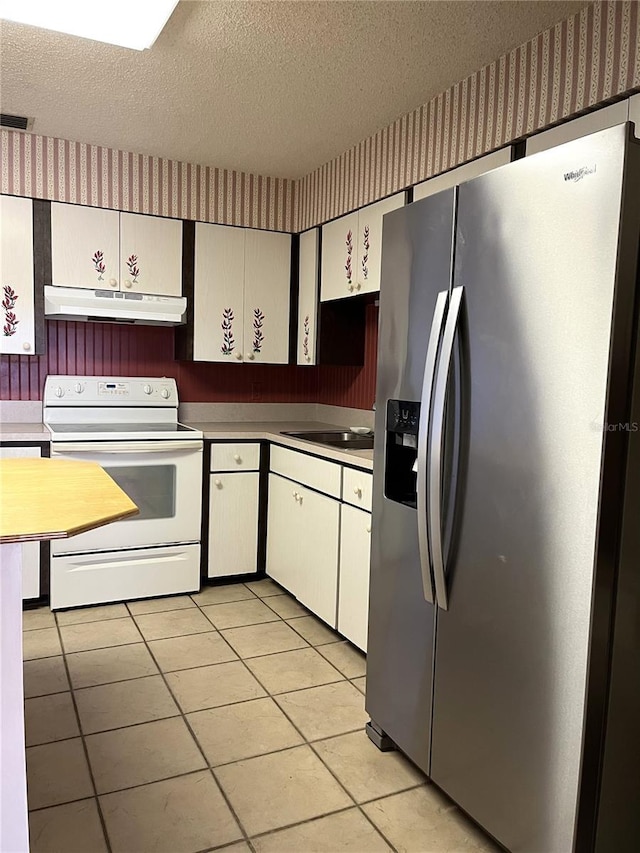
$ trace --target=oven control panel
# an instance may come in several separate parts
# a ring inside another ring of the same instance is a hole
[[[130,397],[130,386],[128,382],[98,382],[98,395],[102,397]]]
[[[45,381],[44,406],[120,406],[153,407],[163,406],[178,407],[177,385],[174,379],[165,377],[158,378],[138,377],[102,377],[49,375]]]

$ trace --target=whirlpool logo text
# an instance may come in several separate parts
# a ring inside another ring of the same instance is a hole
[[[596,173],[596,166],[595,164],[591,166],[584,166],[578,169],[564,173],[564,180],[567,181],[577,182],[581,180],[586,176]]]

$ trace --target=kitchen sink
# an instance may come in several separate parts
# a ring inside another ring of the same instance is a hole
[[[374,438],[373,433],[363,435],[354,433],[347,430],[338,430],[334,431],[299,431],[283,432],[280,434],[299,439],[329,446],[339,448],[358,450],[366,450],[373,449],[374,443]]]

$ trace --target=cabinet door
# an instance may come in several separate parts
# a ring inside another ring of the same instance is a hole
[[[533,135],[526,140],[526,156],[530,155],[608,128],[627,121],[629,114],[629,100],[624,100],[603,108],[598,109],[578,118],[568,121],[548,130]]]
[[[332,627],[336,627],[337,616],[338,563],[339,516],[340,504],[337,500],[310,490],[298,486],[297,511],[302,516],[302,533],[296,544],[296,571],[299,575],[297,597],[307,607]]]
[[[180,296],[182,292],[182,221],[178,220],[139,214],[120,213],[120,273],[121,289],[158,295]]]
[[[282,233],[247,229],[245,236],[244,338],[244,360],[266,363],[288,363],[289,354],[290,298],[291,268],[291,235]]]
[[[456,186],[510,162],[512,158],[512,148],[508,146],[499,150],[441,174],[422,182],[414,187],[413,198],[414,202],[442,191]]]
[[[95,289],[119,289],[119,211],[70,204],[51,203],[51,231],[52,281],[47,283],[62,286]]]
[[[208,548],[208,577],[219,577],[257,572],[257,566],[259,476],[257,472],[228,473],[212,475],[210,481],[209,537]]]
[[[297,568],[300,562],[298,552],[303,528],[301,516],[297,511],[298,505],[295,496],[298,491],[297,485],[275,474],[269,474],[269,492],[267,530],[266,573],[294,595],[298,595],[300,578]]]
[[[356,284],[356,293],[363,293],[379,291],[381,274],[381,259],[383,216],[387,213],[403,206],[406,198],[404,191],[395,195],[361,209],[358,216],[357,265],[355,278]]]
[[[298,484],[271,473],[269,480],[268,534],[267,539],[267,574],[282,585],[314,613],[330,625],[336,628],[338,567],[339,501],[310,490]]]
[[[22,553],[22,596],[23,600],[38,598],[40,594],[40,569],[41,549],[40,542],[24,542],[21,547]],[[41,450],[37,447],[27,447],[11,446],[9,447],[0,447],[0,459],[13,458],[37,458],[41,456]]]
[[[238,228],[197,222],[195,232],[194,310],[194,332],[193,355],[194,360],[214,362],[241,360],[243,351],[244,250],[245,246],[245,230]]]
[[[341,508],[340,557],[340,575],[338,603],[338,631],[365,652],[367,643],[369,588],[371,513],[343,504]]]
[[[0,196],[0,274],[2,331],[0,337],[0,354],[35,354],[33,236],[33,216],[31,199],[9,196]]]
[[[300,234],[299,271],[298,326],[297,339],[297,365],[316,365],[317,322],[318,300],[318,269],[319,229],[315,228]]]
[[[333,221],[322,227],[321,275],[321,300],[326,301],[356,294],[357,266],[358,212],[354,212]]]
[[[635,138],[640,140],[640,93],[629,98],[628,103],[628,120],[634,123],[635,127]]]

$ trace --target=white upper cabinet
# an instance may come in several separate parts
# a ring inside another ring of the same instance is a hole
[[[14,196],[0,196],[0,272],[2,332],[0,338],[0,352],[4,354],[16,354],[27,355],[35,353],[34,296],[33,221],[33,200]]]
[[[241,360],[243,351],[244,255],[245,235],[243,229],[203,223],[197,223],[195,229],[194,341],[193,348],[193,360],[210,361]]]
[[[121,289],[127,289],[133,292],[178,296],[182,295],[182,220],[128,213],[120,213],[120,271]]]
[[[318,294],[318,274],[319,228],[314,228],[300,234],[299,269],[298,320],[297,347],[297,365],[316,365],[316,357]]]
[[[402,192],[360,209],[358,217],[358,246],[356,277],[356,292],[363,293],[374,292],[380,289],[383,216],[390,211],[400,208],[405,204],[406,194]]]
[[[245,233],[244,337],[244,353],[247,360],[259,363],[287,363],[289,358],[290,296],[291,278],[291,234],[247,229]]]
[[[354,295],[356,283],[358,220],[357,211],[322,226],[321,298],[322,302],[347,296]]]
[[[52,285],[94,289],[119,289],[119,211],[53,202],[51,209]]]
[[[583,116],[563,123],[555,127],[529,137],[526,142],[526,152],[527,156],[608,128],[627,121],[629,116],[629,100],[624,100],[594,111]]]
[[[289,354],[291,236],[286,234],[202,223],[197,223],[195,237],[193,360],[214,362],[287,363]]]
[[[637,94],[628,99],[628,120],[634,122],[635,126],[635,137],[640,140],[640,94]]]
[[[51,206],[52,281],[47,283],[59,286],[99,289],[127,290],[157,295],[178,296],[182,295],[182,221],[139,214],[123,213],[113,210],[53,202]]]
[[[321,301],[326,301],[380,290],[380,274],[383,215],[404,205],[406,196],[401,192],[342,217],[322,227]]]
[[[439,192],[452,188],[510,162],[512,158],[512,148],[508,146],[499,150],[429,179],[416,185],[413,192],[413,198],[414,202]]]

